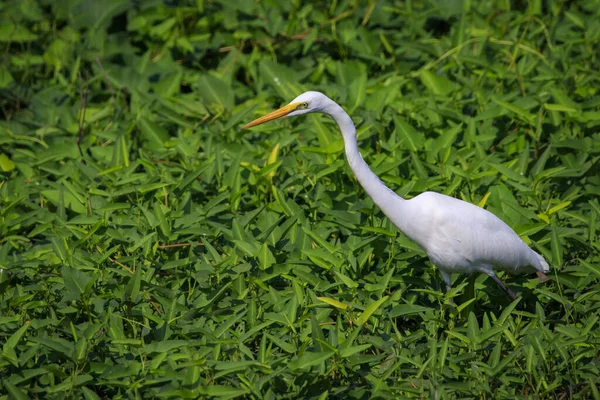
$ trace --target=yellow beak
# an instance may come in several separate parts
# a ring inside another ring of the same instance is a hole
[[[286,116],[293,111],[298,107],[299,103],[293,103],[282,107],[279,109],[263,116],[248,123],[241,128],[246,129],[277,119],[281,118]]]

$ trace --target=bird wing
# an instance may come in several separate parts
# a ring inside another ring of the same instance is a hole
[[[418,208],[412,214],[421,221],[415,231],[417,237],[413,239],[424,248],[434,264],[439,267],[458,272],[468,272],[476,270],[483,272],[492,269],[501,269],[515,272],[527,270],[528,265],[542,271],[546,270],[539,258],[540,256],[528,247],[506,223],[490,212],[473,204],[434,192],[426,192],[411,200]]]

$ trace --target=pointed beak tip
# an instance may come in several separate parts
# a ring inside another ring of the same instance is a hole
[[[251,121],[251,122],[244,124],[241,128],[242,130],[246,130],[251,128],[259,124],[254,123],[257,121]]]

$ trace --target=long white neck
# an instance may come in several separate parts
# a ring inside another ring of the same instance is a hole
[[[331,102],[327,107],[325,112],[333,117],[340,129],[345,143],[345,151],[348,162],[358,181],[382,212],[391,218],[393,214],[397,214],[402,211],[397,208],[406,201],[388,188],[371,170],[359,151],[356,135],[356,129],[349,115],[336,102]]]

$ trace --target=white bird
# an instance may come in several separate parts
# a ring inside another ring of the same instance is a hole
[[[433,264],[439,268],[448,290],[451,288],[451,274],[480,272],[488,275],[510,296],[515,299],[515,294],[495,275],[495,269],[516,273],[539,271],[543,273],[549,271],[549,266],[542,256],[533,250],[504,222],[491,212],[467,202],[435,192],[424,192],[411,199],[407,200],[399,196],[387,187],[371,170],[359,151],[355,127],[349,115],[335,102],[320,92],[308,91],[295,98],[288,105],[244,125],[245,129],[280,118],[312,113],[322,113],[332,116],[338,125],[344,140],[347,160],[358,181],[374,202],[399,230],[420,246],[426,253]]]

